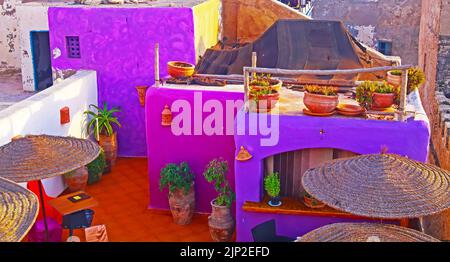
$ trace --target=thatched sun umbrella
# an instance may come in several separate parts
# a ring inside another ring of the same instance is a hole
[[[337,223],[324,226],[310,232],[301,237],[296,241],[301,242],[440,242],[440,241],[430,236],[413,229],[385,224],[363,223]]]
[[[438,213],[450,208],[450,173],[435,166],[415,161],[393,154],[373,154],[329,161],[319,167],[307,170],[302,179],[303,187],[309,194],[328,205],[334,208],[353,214],[367,217],[389,219],[419,218]],[[390,228],[389,232],[393,232],[400,229]],[[362,232],[368,228],[361,227]],[[322,230],[327,232],[331,227]],[[337,226],[332,228],[337,231]],[[385,228],[380,226],[380,230]]]
[[[43,214],[46,233],[46,238],[48,241],[48,230],[43,197],[41,180],[65,174],[86,165],[94,160],[100,153],[100,149],[97,143],[86,139],[81,139],[69,137],[63,137],[43,135],[30,135],[15,139],[6,145],[0,147],[0,176],[18,183],[38,180],[41,203]]]
[[[30,191],[13,182],[6,179],[0,178],[0,242],[17,242],[22,240],[35,222],[38,212],[38,201],[36,196]]]

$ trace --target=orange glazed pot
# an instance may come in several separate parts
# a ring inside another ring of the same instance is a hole
[[[184,62],[176,61],[172,61],[167,63],[167,66],[169,75],[175,78],[184,78],[192,76],[194,74],[195,66],[192,64]]]
[[[373,102],[372,106],[376,108],[388,108],[392,106],[394,104],[395,94],[391,93],[390,94],[374,93],[373,96]]]
[[[315,113],[330,113],[334,111],[339,103],[338,96],[327,96],[323,95],[313,94],[306,92],[305,91],[303,102],[306,107],[312,112]]]

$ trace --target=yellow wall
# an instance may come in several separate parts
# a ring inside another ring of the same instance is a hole
[[[203,55],[206,49],[211,47],[217,44],[218,40],[219,26],[219,17],[221,2],[220,0],[211,0],[203,2],[203,3],[193,7],[195,35],[196,53],[197,61],[199,56]]]

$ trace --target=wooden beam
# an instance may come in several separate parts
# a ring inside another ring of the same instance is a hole
[[[403,65],[401,66],[389,66],[368,68],[350,69],[328,70],[293,70],[273,68],[266,68],[248,67],[244,67],[244,71],[247,70],[250,72],[274,74],[287,75],[340,75],[351,74],[368,73],[384,71],[399,70],[404,70],[408,69],[412,67],[411,65]]]
[[[159,43],[156,43],[155,46],[155,79],[155,86],[158,87],[159,87],[160,83],[160,79],[159,62]]]
[[[402,69],[402,75],[401,79],[402,79],[400,94],[400,102],[398,112],[399,110],[399,120],[401,121],[405,121],[406,115],[406,104],[407,96],[408,76],[408,69],[404,69],[403,71]]]

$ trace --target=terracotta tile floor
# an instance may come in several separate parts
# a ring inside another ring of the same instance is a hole
[[[91,195],[99,201],[99,205],[93,209],[95,212],[93,225],[105,224],[107,229],[108,236],[110,241],[119,242],[143,242],[149,241],[153,242],[174,241],[189,242],[212,241],[209,232],[207,215],[195,215],[191,224],[186,226],[182,226],[174,224],[170,213],[152,211],[147,209],[149,192],[148,187],[147,159],[143,158],[119,158],[112,172],[102,177],[101,181],[86,188],[86,192]],[[84,233],[84,229],[75,229],[74,234],[80,237],[81,241],[85,241]],[[63,230],[63,241],[67,240],[68,230]]]

